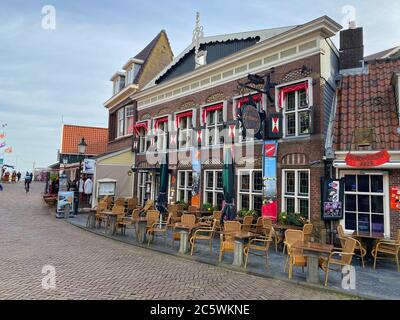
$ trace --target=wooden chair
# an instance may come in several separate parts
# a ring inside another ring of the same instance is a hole
[[[128,213],[130,213],[135,209],[137,208],[138,201],[136,197],[132,197],[128,199],[127,205],[127,209]]]
[[[277,245],[278,247],[279,238],[273,227],[273,223],[271,218],[265,218],[262,220],[263,224],[264,236],[268,238],[270,233],[272,232],[271,236],[271,240],[272,238],[275,245],[275,252],[278,252]]]
[[[139,218],[140,209],[134,209],[129,217],[123,217],[122,220],[117,223],[117,228],[121,228],[123,233],[125,233],[125,229],[129,226],[133,226],[135,230],[135,233],[137,236],[136,223]]]
[[[250,232],[251,229],[253,225],[252,224],[253,220],[253,216],[244,216],[243,218],[242,227],[242,231],[246,232]]]
[[[169,204],[168,207],[168,213],[171,213],[171,224],[182,221],[181,220],[181,218],[178,213],[178,205],[176,204]]]
[[[354,238],[346,237],[344,241],[344,245],[341,251],[335,251],[331,252],[328,258],[322,257],[319,258],[319,265],[325,273],[325,287],[328,283],[328,275],[330,271],[342,272],[343,266],[350,266],[354,252],[357,242]],[[330,266],[339,266],[338,270]],[[335,258],[336,255],[340,258]]]
[[[200,229],[195,230],[194,234],[193,235],[190,239],[189,241],[191,246],[191,255],[193,255],[193,253],[195,246],[196,241],[209,241],[210,255],[212,254],[212,242],[215,232],[217,220],[215,219],[214,219],[211,227],[203,227]]]
[[[222,215],[222,211],[214,211],[213,214],[213,220],[217,220],[216,225],[216,232],[221,231],[222,227],[221,229],[221,223],[220,223]]]
[[[125,215],[125,207],[123,206],[114,205],[112,209],[112,213],[116,214],[117,216],[116,226],[117,228],[119,224],[123,219]],[[125,231],[123,228],[122,232],[124,233]],[[110,221],[108,219],[108,226]]]
[[[118,197],[114,202],[114,206],[125,206],[125,199],[122,197]]]
[[[107,211],[107,202],[103,201],[100,201],[97,207],[96,211],[95,220],[97,222],[99,229],[100,227],[103,222],[105,226],[107,223],[107,215],[104,214],[104,211]]]
[[[99,201],[102,201],[103,203],[103,201],[107,203],[107,210],[111,210],[112,206],[113,198],[110,196],[106,196],[104,197]]]
[[[146,231],[152,227],[154,223],[159,222],[160,222],[160,212],[157,210],[148,210],[146,216],[147,220]]]
[[[303,230],[304,242],[309,242],[311,241],[311,237],[313,232],[313,224],[304,224],[303,226]]]
[[[265,236],[258,236],[255,238],[251,239],[246,247],[244,248],[243,253],[245,257],[245,261],[244,268],[246,269],[250,253],[259,256],[265,256],[266,267],[268,263],[268,253],[274,231],[273,227],[271,227],[271,229],[267,237]],[[254,251],[259,251],[263,252],[260,254],[253,252]]]
[[[151,210],[153,209],[154,201],[155,200],[149,199],[146,203],[142,209],[142,211],[148,212],[146,211]]]
[[[303,242],[304,236],[302,230],[297,230],[289,229],[285,231],[285,243],[287,248],[288,256],[285,266],[285,272],[288,265],[289,267],[288,276],[291,280],[293,271],[293,266],[301,266],[304,273],[304,267],[307,266],[307,258],[303,254],[303,250],[292,246],[297,242]]]
[[[234,250],[234,238],[233,234],[241,231],[241,223],[237,221],[225,221],[224,225],[224,229],[225,233],[221,233],[220,236],[220,247],[219,262],[221,262],[223,258],[224,253],[228,251],[233,252]]]
[[[397,238],[394,240],[389,240],[383,239],[379,241],[378,242],[375,247],[372,251],[372,255],[374,258],[374,263],[373,267],[375,270],[376,266],[376,260],[384,258],[385,257],[378,257],[379,252],[380,253],[384,255],[395,256],[395,258],[397,265],[397,271],[400,272],[399,258],[400,246],[400,228],[397,233]]]
[[[365,248],[364,248],[359,240],[355,239],[356,241],[356,243],[355,254],[361,258],[362,264],[363,269],[365,266],[364,262],[364,258],[367,252]],[[345,243],[345,239],[350,236],[345,234],[343,229],[342,225],[339,224],[337,227],[338,237],[340,241],[342,248],[343,248]]]
[[[164,240],[166,243],[167,239],[167,233],[168,229],[171,225],[171,219],[172,213],[169,213],[166,222],[162,222],[158,221],[154,222],[151,227],[147,230],[148,246],[150,245],[150,241],[153,240],[156,234],[161,234],[164,236]]]
[[[189,231],[189,238],[192,231],[196,224],[196,216],[193,214],[184,214],[181,216],[181,220],[180,222],[181,224],[189,226],[188,233]],[[180,232],[175,231],[175,226],[174,226],[172,234],[172,246],[173,246],[175,241],[179,241],[180,239]]]

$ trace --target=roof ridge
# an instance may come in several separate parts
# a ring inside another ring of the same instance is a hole
[[[108,130],[108,128],[107,127],[91,126],[79,125],[69,124],[65,124],[64,122],[63,126],[75,127],[88,128],[99,129],[103,129]]]

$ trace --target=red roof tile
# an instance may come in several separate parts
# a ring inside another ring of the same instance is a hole
[[[356,150],[358,149],[354,142],[353,134],[355,128],[374,128],[374,134],[372,147],[375,151],[384,148],[390,150],[397,149],[400,144],[400,136],[397,132],[397,127],[400,127],[397,112],[397,107],[395,103],[395,93],[390,81],[394,72],[400,72],[400,59],[393,59],[391,60],[383,60],[368,64],[369,74],[343,76],[341,83],[337,91],[337,107],[333,138],[335,150]]]
[[[107,151],[108,135],[108,130],[109,129],[105,128],[82,126],[68,125],[64,124],[62,130],[60,154],[78,154],[78,145],[82,138],[82,136],[87,144],[86,151],[86,155],[97,155],[103,153]]]

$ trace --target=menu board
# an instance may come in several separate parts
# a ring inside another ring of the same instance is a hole
[[[338,179],[325,179],[323,183],[323,190],[322,213],[322,219],[327,220],[338,220],[343,218],[343,208],[342,181]]]

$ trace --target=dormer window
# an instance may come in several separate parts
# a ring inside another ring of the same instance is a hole
[[[123,66],[123,68],[126,72],[126,80],[125,85],[127,86],[134,83],[136,77],[141,67],[141,65],[145,62],[142,60],[134,58],[130,58],[127,63]]]
[[[121,72],[117,72],[111,79],[112,82],[113,80],[113,95],[114,95],[121,91],[125,86],[125,75]]]
[[[197,55],[195,60],[196,64],[196,68],[202,66],[206,64],[206,61],[207,51],[201,50],[197,53]]]

